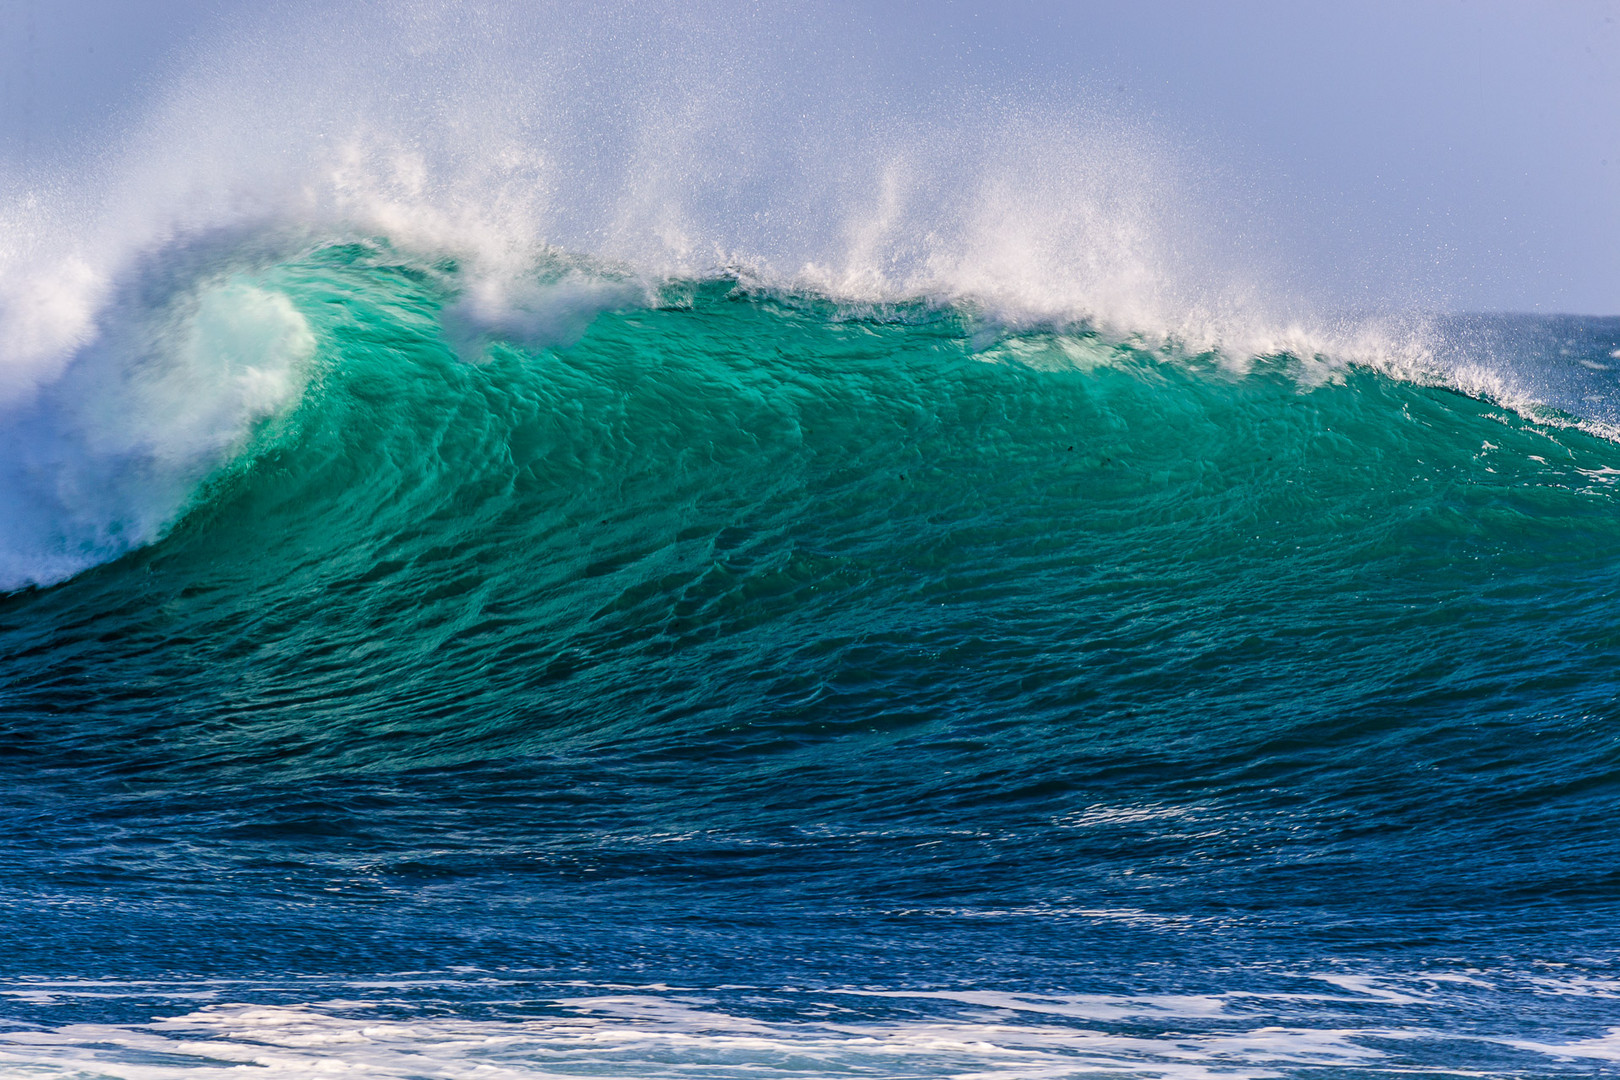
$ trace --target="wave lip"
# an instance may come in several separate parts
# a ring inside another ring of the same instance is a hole
[[[76,353],[59,378],[0,411],[0,503],[11,511],[0,523],[0,591],[52,584],[159,538],[185,509],[201,481],[245,448],[257,426],[297,401],[317,341],[306,320],[283,293],[245,278],[227,277],[187,288],[155,307],[116,312],[93,341]]]

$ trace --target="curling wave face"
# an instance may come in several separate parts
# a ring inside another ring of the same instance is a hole
[[[1115,342],[1085,329],[1010,331],[967,309],[918,302],[856,311],[817,295],[757,291],[732,278],[645,286],[559,262],[526,286],[526,306],[485,320],[452,262],[420,263],[377,243],[339,243],[259,274],[190,291],[154,350],[109,379],[99,349],[26,407],[12,466],[11,583],[46,582],[128,551],[179,519],[170,538],[62,591],[19,600],[40,612],[76,608],[136,574],[198,645],[170,677],[215,697],[216,722],[245,683],[308,702],[312,754],[400,767],[633,734],[677,737],[744,713],[828,716],[846,666],[901,683],[860,705],[922,715],[987,713],[997,676],[1051,685],[1053,716],[1131,708],[1127,688],[1150,676],[1168,722],[1188,695],[1232,694],[1272,713],[1280,686],[1316,702],[1365,701],[1475,655],[1504,693],[1554,676],[1545,641],[1601,639],[1606,622],[1586,600],[1612,560],[1614,446],[1568,418],[1549,425],[1449,390],[1280,355],[1234,369],[1222,356]],[[930,686],[916,643],[936,640],[974,671],[957,702]],[[421,737],[374,760],[366,732],[383,715]],[[256,706],[227,740],[245,752],[280,716]],[[326,663],[334,649],[370,658],[358,667]],[[268,768],[299,769],[302,755],[281,753]],[[742,741],[794,739],[768,726]],[[1614,326],[1586,343],[1605,356]],[[1526,637],[1526,622],[1560,629]]]

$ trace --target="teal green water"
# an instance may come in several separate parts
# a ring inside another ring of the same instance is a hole
[[[597,306],[528,334],[467,328],[455,266],[412,262],[380,244],[336,244],[232,279],[288,301],[314,336],[289,396],[201,478],[161,537],[55,585],[0,600],[0,689],[4,721],[4,977],[23,987],[70,979],[53,1005],[17,998],[17,1030],[146,1023],[174,988],[337,1025],[377,1008],[403,1023],[467,1022],[485,1036],[566,1012],[580,985],[700,995],[707,1019],[667,1022],[697,1044],[604,1062],[581,1050],[488,1052],[503,1067],[636,1075],[956,1075],[986,1067],[979,1043],[1036,1039],[1042,1076],[1268,1065],[1284,1075],[1592,1075],[1615,984],[1616,596],[1620,594],[1620,448],[1560,413],[1535,420],[1440,387],[1278,355],[1243,366],[1062,327],[1015,331],[967,308],[917,303],[859,311],[813,295],[750,291],[731,279],[662,284],[649,301],[574,289]],[[1620,322],[1521,319],[1473,327],[1546,378],[1600,380]],[[908,1038],[931,1025],[959,1025],[944,1059],[912,1042],[876,1064],[845,1037]],[[61,1061],[110,1070],[125,1057],[61,1035]],[[712,1057],[734,1027],[765,1040],[757,1057]],[[144,478],[170,454],[124,449],[119,474]],[[825,996],[858,991],[846,1028],[825,1029]],[[127,988],[110,997],[71,980],[107,978]],[[365,1058],[384,1075],[417,1075],[391,1059]]]

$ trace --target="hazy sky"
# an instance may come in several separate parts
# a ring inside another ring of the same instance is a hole
[[[831,0],[822,5],[831,26],[847,24],[901,79],[1105,99],[1128,114],[1143,117],[1237,185],[1259,214],[1274,221],[1283,246],[1336,273],[1340,301],[1354,305],[1358,292],[1383,295],[1390,275],[1406,275],[1458,307],[1620,313],[1620,0],[1375,2],[1336,5],[1271,2],[1094,4],[1045,2],[849,4]],[[0,158],[37,161],[85,152],[126,124],[172,66],[242,14],[263,10],[236,0],[0,0]]]

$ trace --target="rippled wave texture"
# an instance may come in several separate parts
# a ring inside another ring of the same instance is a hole
[[[1582,429],[1353,366],[1323,372],[1288,355],[1243,364],[1066,329],[1007,330],[965,306],[842,307],[815,295],[750,290],[731,279],[667,284],[652,304],[610,302],[569,324],[467,325],[452,265],[413,263],[380,244],[342,244],[258,272],[231,288],[285,299],[314,340],[295,362],[301,384],[186,496],[161,537],[63,583],[0,600],[3,968],[30,1059],[133,1076],[139,1062],[195,1052],[136,1031],[171,992],[246,1004],[165,1024],[219,1034],[225,1060],[247,1060],[294,1028],[349,1054],[343,1009],[382,1008],[411,1028],[373,1039],[484,1040],[551,1022],[545,1052],[502,1044],[502,1068],[685,1075],[866,1073],[1060,1075],[1130,1067],[1150,1076],[1257,1075],[1238,1066],[1339,1077],[1385,1068],[1585,1075],[1613,1049],[1602,1033],[1615,982],[1616,596],[1620,591],[1619,447]],[[599,1059],[569,1050],[585,1016],[611,1016],[664,1048]],[[1586,373],[1604,368],[1620,323],[1581,328]],[[371,1067],[409,1076],[422,1051],[392,1045]],[[1531,343],[1569,328],[1527,321],[1496,330]],[[889,997],[825,1031],[856,990]],[[295,976],[319,976],[321,1013]],[[1027,1060],[994,1058],[1034,1038]]]

